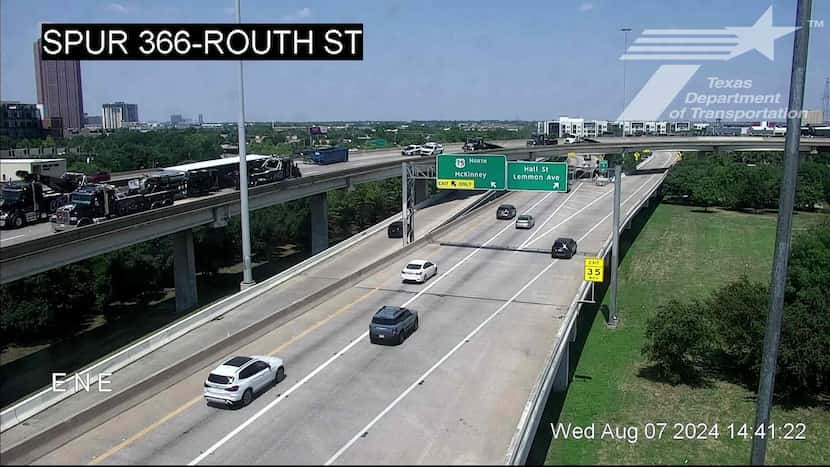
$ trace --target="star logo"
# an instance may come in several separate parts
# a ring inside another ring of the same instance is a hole
[[[699,62],[704,61],[726,61],[755,49],[770,60],[774,60],[774,44],[777,39],[787,35],[799,28],[794,26],[776,26],[772,25],[773,8],[771,5],[751,27],[726,27],[719,29],[648,29],[643,32],[620,58],[624,60],[646,60]]]
[[[774,58],[774,43],[776,39],[788,35],[799,28],[794,26],[782,27],[777,27],[772,25],[772,7],[771,5],[752,27],[727,27],[725,29],[737,36],[738,44],[730,53],[729,59],[736,57],[744,53],[752,50],[756,50],[773,62]]]

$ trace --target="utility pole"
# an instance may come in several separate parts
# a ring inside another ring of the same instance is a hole
[[[238,129],[240,192],[240,199],[241,205],[240,210],[243,259],[243,280],[240,285],[240,289],[243,290],[253,285],[250,235],[249,218],[248,193],[245,116],[245,105],[244,88],[243,65],[244,61],[239,60],[239,76],[240,110]],[[240,0],[236,0],[236,10],[237,22],[241,25],[241,9]]]
[[[824,91],[823,98],[823,121],[826,123],[830,123],[830,77],[827,77],[825,81]]]
[[[796,26],[791,73],[784,160],[784,172],[780,193],[776,239],[770,293],[770,308],[765,336],[757,403],[756,420],[752,434],[761,426],[765,436],[753,436],[752,440],[751,461],[752,465],[764,465],[767,443],[766,430],[769,424],[774,388],[774,384],[781,333],[781,327],[792,230],[792,222],[798,171],[801,117],[806,74],[812,0],[798,0],[796,15]]]
[[[623,102],[622,111],[620,115],[624,115],[627,104],[627,97],[626,76],[627,60],[622,60],[623,64]],[[625,54],[627,47],[627,39],[628,33],[632,29],[628,27],[620,28],[620,31],[624,32],[624,43],[623,54]],[[624,123],[622,127],[622,132],[621,136],[625,136],[624,129]]]
[[[618,271],[620,242],[619,241],[621,197],[621,164],[616,164],[614,170],[613,227],[612,255],[611,274],[611,305],[609,309],[608,327],[612,328],[616,328],[618,324],[617,305]],[[623,153],[623,160],[626,154]]]

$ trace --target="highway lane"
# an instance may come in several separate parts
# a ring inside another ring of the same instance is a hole
[[[350,153],[350,158],[349,162],[327,165],[317,165],[298,162],[303,176],[309,176],[335,172],[351,168],[366,166],[390,160],[412,160],[418,156],[401,156],[400,149],[359,152]],[[0,230],[0,247],[8,246],[55,234],[54,233],[49,222],[43,222],[19,229],[9,230]],[[521,147],[525,145],[525,140],[496,141],[507,148]],[[450,143],[445,146],[445,153],[460,152],[462,143]],[[179,205],[207,198],[200,197],[177,200],[174,204]],[[229,189],[224,189],[216,192],[208,196],[216,196],[233,191]]]
[[[563,314],[581,279],[581,260],[552,262],[549,255],[440,246],[434,243],[420,248],[411,255],[435,260],[440,265],[439,276],[426,285],[400,285],[397,274],[403,264],[394,264],[234,353],[274,353],[286,359],[287,379],[258,398],[250,407],[235,411],[206,407],[199,396],[202,381],[211,367],[183,377],[181,382],[40,459],[39,463],[87,462],[96,456],[105,463],[189,463],[243,423],[250,423],[203,460],[208,463],[323,463],[339,452],[336,462],[454,462],[501,462],[519,417]],[[556,235],[585,235],[580,250],[597,250],[609,233],[610,201],[589,204],[611,188],[583,184],[568,194],[513,193],[503,199],[537,216],[537,223],[556,211],[547,228],[558,225]],[[421,314],[421,329],[399,348],[371,346],[364,336],[370,316],[380,305],[408,303]],[[440,240],[522,244],[534,231],[516,231],[509,221],[496,222],[493,209],[486,209],[448,233]],[[646,189],[657,176],[624,177],[623,192],[634,203],[637,189]],[[361,430],[376,419],[367,436],[361,437]],[[538,241],[549,249],[552,238]],[[605,219],[598,229],[591,230],[600,219]],[[417,382],[432,369],[422,385]]]

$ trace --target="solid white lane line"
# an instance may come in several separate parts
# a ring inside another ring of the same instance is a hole
[[[612,193],[609,191],[597,198],[593,201],[578,211],[573,214],[550,229],[543,234],[539,235],[537,238],[527,244],[537,241],[542,238],[551,233],[565,223],[604,197]],[[621,209],[633,196],[641,191],[647,186],[650,180],[648,180],[643,182],[640,187],[636,189],[632,195],[625,199],[621,204]],[[648,177],[654,177],[652,175]]]
[[[20,234],[22,235],[18,235],[10,237],[0,239],[0,242],[5,241],[6,241],[18,238],[23,237],[26,235],[24,234]]]
[[[572,219],[587,209],[601,200],[605,197],[612,192],[606,192],[578,210],[573,213],[569,216],[557,224],[552,227],[542,234],[541,234],[531,241],[526,243],[525,246],[535,242],[548,235],[558,228]]]
[[[506,302],[493,313],[489,316],[472,331],[458,342],[453,348],[423,374],[418,378],[405,390],[364,427],[360,430],[343,446],[332,456],[328,460],[324,465],[331,465],[347,450],[359,439],[366,433],[384,416],[390,411],[403,399],[452,355],[473,337],[488,323],[499,314],[540,277],[554,266],[560,259],[553,259],[549,265],[547,266],[523,286]],[[591,233],[601,225],[612,214],[609,214],[599,221],[583,235],[579,237],[578,242],[582,241]]]
[[[192,465],[197,464],[213,453],[252,423],[308,381],[359,342],[365,339],[368,335],[370,331],[367,331],[354,339],[346,346],[291,387],[285,392],[257,412],[248,419],[187,464]],[[486,241],[483,245],[472,252],[440,276],[434,279],[428,286],[424,288],[401,306],[405,307],[431,288],[450,273],[468,260],[485,246],[494,240],[513,225],[507,225]],[[528,210],[529,212],[553,193],[551,192],[535,203]]]
[[[470,339],[476,335],[482,328],[500,313],[508,306],[525,290],[547,271],[551,269],[558,260],[554,260],[516,292],[512,297],[481,323],[477,327],[461,340],[447,353],[437,362],[418,378],[402,393],[364,427],[360,430],[342,447],[332,456],[326,461],[325,465],[330,465],[334,462],[365,433],[367,432],[385,415],[424,380],[436,369],[442,364]]]
[[[568,202],[574,195],[585,183],[579,183],[572,191],[567,197],[548,217],[540,226],[533,230],[529,238],[519,246],[519,250],[520,249],[524,248],[547,223],[564,207],[566,206]]]

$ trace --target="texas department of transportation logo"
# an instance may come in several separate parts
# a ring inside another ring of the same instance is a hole
[[[636,120],[657,121],[700,68],[705,61],[728,61],[755,49],[773,62],[775,40],[791,33],[799,28],[793,26],[777,27],[772,24],[773,9],[771,5],[751,27],[730,26],[719,29],[645,29],[619,60],[644,61],[687,62],[683,64],[664,64],[660,66],[624,110],[618,120]],[[717,103],[744,103],[733,101]]]
[[[466,164],[466,160],[463,158],[456,158],[455,161],[455,166],[457,169],[461,169],[465,168]]]

